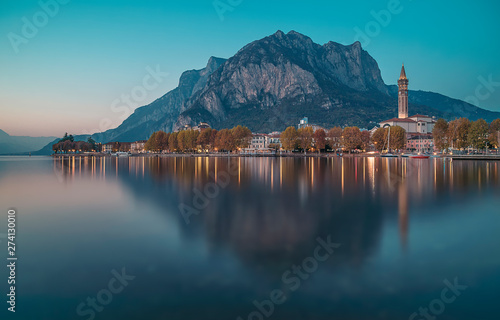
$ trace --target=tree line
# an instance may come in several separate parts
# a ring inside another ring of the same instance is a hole
[[[145,150],[152,152],[161,152],[165,151],[172,152],[195,152],[199,150],[203,152],[211,152],[216,151],[227,152],[231,152],[239,149],[246,148],[250,145],[252,137],[252,132],[246,127],[239,125],[230,129],[223,129],[219,131],[211,128],[204,129],[200,131],[194,130],[185,130],[177,132],[169,133],[162,131],[158,131],[153,133],[145,144]]]
[[[433,135],[436,147],[440,150],[454,149],[463,150],[469,148],[481,150],[488,148],[498,148],[500,141],[500,119],[496,119],[489,124],[483,119],[479,119],[476,121],[471,121],[465,117],[448,122],[443,119],[439,119],[436,123],[433,130]]]
[[[56,143],[52,145],[52,150],[56,153],[80,152],[96,152],[100,151],[96,142],[90,137],[85,141],[74,141],[73,135],[65,133],[64,137]]]
[[[297,130],[294,126],[290,126],[281,135],[282,148],[287,151],[301,151],[306,152],[312,150],[320,152],[327,149],[337,150],[342,149],[348,152],[359,150],[367,150],[372,143],[380,151],[388,147],[387,139],[388,135],[388,129],[380,128],[376,131],[372,137],[370,132],[365,130],[361,131],[358,127],[335,127],[328,130],[319,129],[315,131],[310,127],[301,128]],[[406,131],[400,127],[391,127],[390,143],[391,149],[397,150],[404,149],[406,145]]]

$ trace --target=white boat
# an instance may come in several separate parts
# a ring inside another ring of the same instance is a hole
[[[128,157],[130,154],[127,152],[115,152],[117,153],[113,153],[112,156],[123,157]]]
[[[398,156],[391,153],[390,152],[390,131],[391,127],[389,125],[388,130],[388,136],[387,141],[388,145],[387,149],[387,153],[381,154],[381,157],[386,158],[397,158]]]

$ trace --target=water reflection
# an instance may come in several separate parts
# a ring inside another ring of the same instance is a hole
[[[271,290],[282,287],[281,275],[293,265],[297,265],[312,254],[318,237],[329,237],[342,245],[298,291],[290,295],[290,301],[276,309],[272,319],[407,319],[414,310],[440,296],[444,279],[458,277],[473,288],[439,318],[446,319],[489,318],[497,304],[488,304],[484,297],[493,297],[500,282],[500,257],[497,253],[499,214],[498,162],[462,162],[439,159],[423,160],[367,158],[260,158],[159,157],[46,159],[42,161],[3,161],[0,156],[0,202],[17,205],[22,219],[23,277],[27,281],[21,289],[28,319],[74,319],[77,302],[96,293],[108,279],[110,269],[126,266],[138,279],[101,314],[103,319],[235,319],[252,311],[252,301],[268,299]],[[191,215],[188,225],[178,206],[182,204],[192,207],[200,213]],[[59,261],[55,264],[53,254],[47,256],[45,248],[51,248]],[[51,306],[58,304],[60,317],[54,316]],[[479,300],[482,304],[481,310],[475,308]]]
[[[93,179],[117,179],[123,181],[138,199],[146,199],[177,219],[180,228],[189,234],[201,227],[208,241],[216,245],[228,245],[243,259],[257,264],[272,265],[276,263],[289,263],[301,258],[313,246],[316,237],[331,234],[346,247],[345,253],[350,263],[359,264],[378,246],[384,212],[396,209],[398,216],[401,248],[407,247],[410,229],[411,207],[423,207],[460,195],[471,195],[482,191],[483,186],[497,186],[499,181],[498,162],[460,162],[443,159],[419,160],[407,159],[357,158],[229,158],[183,157],[81,158],[72,157],[68,159],[54,159],[54,172],[66,183],[72,183],[76,177],[89,177]],[[206,199],[208,204],[199,215],[192,217],[193,225],[186,225],[177,206],[182,203],[192,207],[197,194],[203,194],[206,186],[214,182],[219,188],[215,197]],[[229,175],[228,186],[221,187],[221,180],[225,181]]]

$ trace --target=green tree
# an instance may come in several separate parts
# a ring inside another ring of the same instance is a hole
[[[471,123],[469,128],[468,137],[468,145],[480,150],[485,149],[487,142],[489,127],[488,123],[483,119],[479,119]]]
[[[65,136],[58,142],[63,142],[67,141],[74,142],[74,138],[73,135],[69,134],[69,136],[67,132],[63,135]]]
[[[297,130],[298,138],[298,142],[301,149],[306,153],[308,149],[312,147],[313,138],[313,131],[312,127],[305,127]]]
[[[294,128],[296,127],[290,126],[292,127],[288,127],[285,131],[281,133],[280,137],[282,144],[284,150],[288,151],[292,151],[296,149],[297,147],[298,134],[296,129]]]
[[[91,145],[91,150],[97,151],[97,146],[96,142],[92,137],[88,137],[87,142],[88,143]]]
[[[349,153],[353,150],[360,148],[361,144],[362,144],[361,137],[361,132],[359,128],[357,127],[346,127],[343,131],[342,142],[344,149],[348,151]]]
[[[315,144],[315,148],[318,149],[318,153],[320,153],[320,151],[326,148],[326,133],[323,129],[319,129],[314,132],[313,136]]]
[[[449,126],[447,121],[441,118],[439,119],[438,119],[433,129],[432,134],[433,132],[434,143],[437,148],[438,149],[442,151],[448,148],[449,148],[449,144],[448,133]]]
[[[378,151],[382,152],[386,146],[387,148],[387,140],[388,130],[384,128],[378,128],[373,134],[371,139],[375,147]]]

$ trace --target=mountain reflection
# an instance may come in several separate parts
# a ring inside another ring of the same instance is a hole
[[[316,238],[330,235],[332,240],[343,246],[329,263],[333,265],[342,263],[359,267],[378,248],[382,234],[383,218],[389,214],[398,219],[401,247],[406,248],[411,227],[411,208],[440,202],[453,193],[468,194],[480,192],[483,185],[499,185],[498,164],[494,162],[454,162],[444,159],[416,160],[410,159],[354,158],[249,158],[167,157],[91,158],[54,159],[54,172],[67,184],[77,177],[120,181],[140,200],[155,204],[166,214],[175,216],[184,237],[205,239],[214,250],[223,247],[231,248],[246,265],[265,268],[269,270],[280,270],[281,266],[299,262],[311,254],[316,244]],[[195,208],[196,194],[202,194],[204,205],[197,215],[191,215],[187,225],[179,209],[180,204]]]

